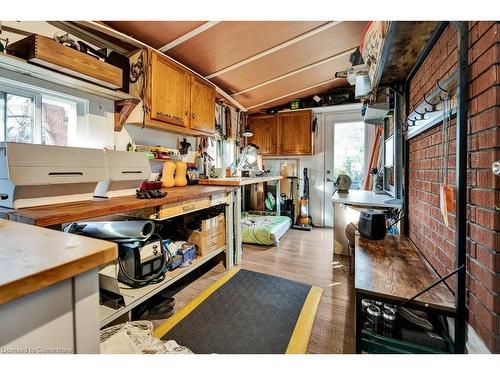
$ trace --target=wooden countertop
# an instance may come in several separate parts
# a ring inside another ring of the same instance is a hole
[[[377,241],[368,240],[358,235],[356,239],[355,252],[355,289],[376,297],[388,298],[400,302],[412,297],[440,278],[420,253],[406,237],[387,235],[385,239]],[[449,312],[455,311],[453,294],[442,282],[411,302],[418,305],[427,306]]]
[[[283,179],[283,176],[264,176],[260,177],[232,177],[218,178],[200,179],[199,184],[202,185],[227,186],[241,186],[264,182],[277,181]]]
[[[398,208],[402,208],[402,202],[399,203],[391,202],[393,198],[386,194],[376,194],[372,191],[362,190],[349,190],[349,193],[342,193],[336,192],[332,197],[332,203],[340,203],[368,207],[377,207]]]
[[[1,240],[0,253],[0,304],[2,304],[49,286],[115,260],[117,256],[117,247],[115,243],[57,231],[0,219],[0,236]]]
[[[134,195],[112,198],[104,200],[92,200],[60,204],[40,206],[14,210],[8,209],[4,209],[2,217],[10,220],[27,223],[39,226],[45,226],[57,225],[74,221],[82,220],[145,208],[158,206],[175,203],[188,202],[195,199],[207,197],[220,194],[224,194],[234,189],[234,187],[192,185],[194,186],[166,188],[168,189],[162,189],[168,193],[166,197],[158,199],[138,199]]]

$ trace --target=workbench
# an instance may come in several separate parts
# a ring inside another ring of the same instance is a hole
[[[232,177],[216,178],[200,179],[200,185],[217,186],[236,187],[234,211],[234,223],[233,221],[235,241],[240,245],[242,240],[241,225],[241,220],[242,202],[243,200],[241,191],[244,186],[281,180],[284,177],[280,175],[278,176],[243,177]],[[239,264],[241,262],[242,252],[241,245],[235,246],[234,259],[235,264]],[[276,187],[276,215],[280,216],[280,184],[278,183]]]
[[[4,220],[0,220],[0,236],[2,243],[0,247],[0,263],[2,267],[0,274],[0,347],[4,353],[99,353],[99,317],[97,307],[99,301],[98,268],[116,259],[118,251],[115,243]]]
[[[432,268],[428,262],[407,238],[402,236],[387,235],[383,240],[370,240],[357,235],[355,246],[355,292],[356,308],[355,312],[356,342],[356,352],[360,353],[366,339],[363,329],[363,321],[361,303],[362,299],[373,299],[398,305],[410,299],[438,280],[439,276]],[[443,282],[434,287],[407,303],[407,307],[414,309],[439,313],[444,316],[455,317],[456,313],[453,294]]]
[[[164,220],[225,203],[226,233],[226,245],[202,257],[196,258],[191,266],[168,272],[162,282],[134,289],[120,283],[120,293],[126,295],[131,302],[117,310],[100,304],[99,311],[99,325],[103,327],[124,314],[128,313],[135,307],[166,288],[222,252],[226,254],[226,269],[232,268],[235,260],[235,252],[241,254],[241,237],[235,236],[233,221],[240,216],[240,212],[234,209],[239,200],[235,198],[238,189],[232,186],[210,186],[194,185],[183,187],[176,187],[165,189],[167,196],[157,199],[138,199],[134,196],[117,197],[103,200],[95,200],[33,207],[14,210],[10,209],[0,209],[0,217],[37,226],[61,229],[63,224],[105,217],[117,214],[122,214],[149,219]]]

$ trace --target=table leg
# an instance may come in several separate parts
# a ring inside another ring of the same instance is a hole
[[[234,263],[237,265],[241,263],[242,251],[242,245],[241,222],[241,188],[236,190],[235,195],[233,212],[234,224]]]
[[[233,233],[234,228],[231,220],[234,216],[234,207],[233,200],[234,202],[233,193],[228,194],[228,201],[225,209],[226,227],[226,269],[230,269],[233,268],[234,262],[234,252]]]
[[[281,216],[281,212],[280,197],[280,181],[278,180],[276,184],[276,214],[277,216]]]
[[[362,298],[359,293],[355,292],[356,297],[355,310],[355,353],[357,354],[361,353],[361,333],[363,324],[363,320],[361,302]]]

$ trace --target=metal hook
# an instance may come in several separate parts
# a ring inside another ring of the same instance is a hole
[[[444,99],[440,96],[439,95],[439,100],[442,101],[444,101],[448,99],[451,94],[451,92],[447,90],[440,86],[439,81],[440,80],[436,80],[436,87],[442,92],[446,95]]]
[[[431,106],[431,110],[429,110],[426,106],[424,109],[426,113],[428,113],[435,112],[437,109],[437,104],[434,104],[427,100],[426,95],[425,93],[423,96],[423,98],[424,102],[430,106]]]
[[[420,116],[420,119],[416,119],[418,118],[415,116],[414,121],[418,121],[426,119],[425,118],[425,112],[423,113],[418,112],[413,106],[411,111]]]
[[[405,122],[403,126],[407,128],[414,126],[415,126],[415,122],[418,120],[414,119],[411,119],[407,117],[406,118]],[[408,124],[410,121],[411,125]]]
[[[446,90],[442,87],[440,86],[439,81],[440,80],[436,80],[436,85],[438,89],[444,93],[449,94],[450,94],[450,91]]]

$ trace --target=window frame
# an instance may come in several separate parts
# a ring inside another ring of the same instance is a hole
[[[0,141],[6,141],[7,135],[7,97],[9,94],[12,95],[24,97],[29,98],[33,101],[33,108],[31,116],[32,138],[32,143],[40,144],[41,140],[41,105],[42,95],[39,93],[21,88],[10,86],[12,85],[6,85],[0,81],[0,92],[2,92],[4,97],[4,120],[3,131],[4,139]]]
[[[59,100],[64,103],[69,104],[75,103],[76,125],[76,129],[73,129],[74,139],[70,140],[68,132],[67,146],[81,146],[86,143],[81,138],[88,139],[90,109],[89,100],[71,95],[44,88],[11,81],[7,79],[0,78],[0,93],[4,93],[4,106],[3,131],[4,137],[0,142],[5,142],[7,138],[7,95],[11,94],[31,98],[34,102],[32,121],[32,129],[33,131],[32,144],[42,144],[42,129],[43,125],[42,106],[44,99],[50,101]]]

